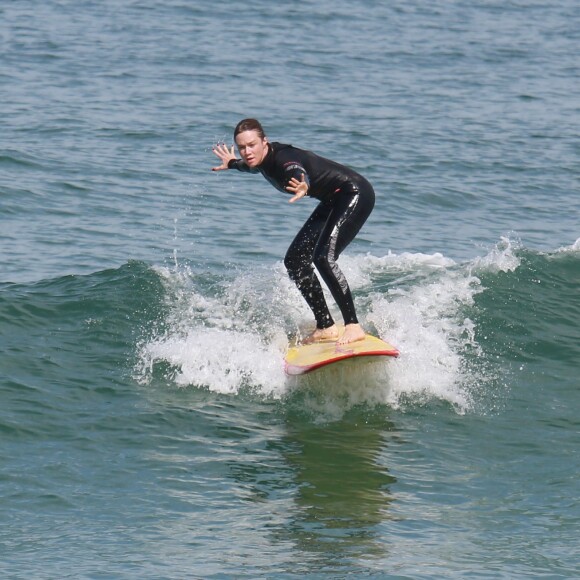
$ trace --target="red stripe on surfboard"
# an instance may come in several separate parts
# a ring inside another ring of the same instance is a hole
[[[376,351],[374,352],[352,353],[342,354],[325,360],[320,362],[309,365],[294,365],[285,363],[285,372],[289,375],[294,376],[307,373],[328,365],[333,363],[352,358],[375,356],[387,356],[398,357],[400,353],[395,349],[390,350]]]

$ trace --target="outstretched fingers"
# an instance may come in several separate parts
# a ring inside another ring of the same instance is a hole
[[[308,191],[308,184],[305,180],[305,175],[303,172],[301,175],[301,181],[293,177],[289,180],[286,190],[290,192],[295,194],[289,201],[289,203],[293,203],[298,200],[307,195]]]
[[[212,171],[228,170],[229,161],[236,158],[234,152],[234,148],[233,144],[230,149],[225,143],[221,142],[215,145],[212,149],[213,153],[222,161],[221,165],[212,168]]]

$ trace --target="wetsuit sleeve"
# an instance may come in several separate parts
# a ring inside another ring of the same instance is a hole
[[[302,176],[304,176],[304,180],[310,188],[310,181],[308,173],[304,167],[303,164],[296,160],[291,160],[284,163],[283,166],[283,175],[284,187],[286,187],[291,179],[294,178],[301,182]]]
[[[228,162],[228,169],[236,169],[243,172],[254,173],[258,172],[254,170],[253,170],[241,159],[233,159]]]

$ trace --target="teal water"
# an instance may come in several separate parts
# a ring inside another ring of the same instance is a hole
[[[576,2],[327,2],[290,4],[222,2],[209,8],[183,1],[27,1],[0,4],[0,101],[3,107],[0,158],[0,572],[3,578],[461,578],[580,577],[579,453],[580,263],[579,202],[578,7]],[[341,260],[364,325],[401,349],[399,359],[339,366],[296,379],[284,376],[282,358],[289,339],[309,322],[309,312],[285,275],[281,259],[290,240],[312,208],[311,199],[291,206],[261,178],[211,170],[213,142],[230,137],[234,124],[244,116],[259,116],[273,140],[291,142],[356,167],[374,184],[379,200],[369,222]]]

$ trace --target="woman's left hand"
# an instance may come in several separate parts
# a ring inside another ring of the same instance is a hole
[[[288,191],[295,194],[289,201],[289,203],[293,203],[298,200],[307,195],[308,191],[308,184],[305,180],[305,174],[303,173],[300,181],[295,178],[291,178],[286,189]]]

